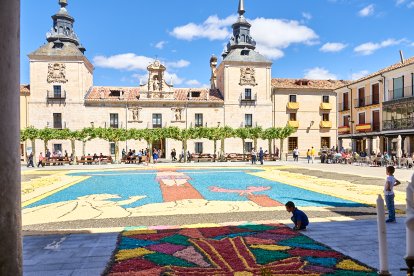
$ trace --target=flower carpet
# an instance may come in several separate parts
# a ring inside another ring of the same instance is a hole
[[[128,230],[121,233],[117,247],[114,253],[113,260],[106,271],[106,275],[113,276],[140,275],[236,275],[242,276],[257,275],[377,275],[375,270],[322,244],[315,241],[300,233],[293,230],[282,224],[246,224],[246,225],[203,228],[186,228],[151,230],[145,229]]]

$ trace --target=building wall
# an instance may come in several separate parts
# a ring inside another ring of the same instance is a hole
[[[310,149],[313,145],[318,151],[321,147],[321,138],[326,137],[330,138],[330,146],[336,146],[337,134],[337,115],[336,108],[337,104],[336,99],[336,94],[331,90],[288,89],[277,89],[273,89],[275,127],[283,127],[288,124],[290,113],[296,113],[297,119],[299,123],[299,127],[296,132],[291,137],[298,137],[298,146],[301,156],[305,156],[307,149]],[[289,95],[297,95],[297,101],[301,107],[296,111],[287,109],[287,107],[289,100]],[[321,128],[320,125],[323,113],[328,113],[330,121],[332,122],[332,128]],[[323,95],[328,96],[332,109],[333,110],[321,110],[320,107]],[[283,144],[283,150],[286,154],[288,150],[288,139],[286,139]]]

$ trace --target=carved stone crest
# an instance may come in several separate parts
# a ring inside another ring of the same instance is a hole
[[[255,75],[255,69],[252,67],[243,67],[239,70],[241,70],[240,85],[249,85],[253,86],[257,85]]]
[[[47,82],[50,83],[65,83],[69,80],[66,79],[66,65],[62,63],[53,63],[55,64],[49,63],[48,65],[48,69]]]
[[[182,118],[182,116],[183,108],[179,108],[179,107],[177,108],[172,108],[172,110],[174,113],[174,120],[178,122],[183,121]]]

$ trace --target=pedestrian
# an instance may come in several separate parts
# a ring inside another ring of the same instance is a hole
[[[290,201],[285,204],[285,206],[287,211],[291,213],[292,213],[292,215],[291,219],[294,224],[294,226],[293,230],[297,230],[298,231],[302,230],[306,230],[306,228],[309,224],[309,220],[306,214],[302,211],[295,207],[295,204],[291,201]]]
[[[307,156],[307,160],[309,165],[311,158],[311,151],[312,150],[308,149],[306,154]]]
[[[401,182],[397,180],[394,176],[395,168],[392,166],[388,166],[386,169],[386,175],[387,175],[385,184],[384,189],[384,191],[385,199],[388,211],[389,218],[386,221],[386,223],[396,223],[395,212],[394,200],[395,196],[394,191],[394,187],[401,184]]]
[[[256,149],[252,148],[251,155],[251,161],[252,165],[255,164],[256,164],[256,159],[257,155],[255,150]]]
[[[277,146],[275,150],[275,155],[276,159],[279,159],[279,149]]]
[[[171,152],[171,157],[173,162],[177,160],[176,155],[176,151],[174,147]]]
[[[33,161],[33,156],[34,158],[33,153],[32,151],[28,157],[27,167],[30,168],[28,167],[33,167],[33,168],[35,167]]]
[[[293,150],[293,155],[294,161],[297,161],[298,163],[299,151],[297,147]]]
[[[38,159],[39,159],[39,161],[37,165],[38,169],[39,167],[40,166],[44,167],[44,166],[43,162],[44,158],[42,154],[42,152],[41,152]]]
[[[259,160],[261,165],[263,165],[264,156],[264,152],[262,148],[263,147],[260,147],[259,156]]]
[[[311,154],[312,164],[314,163],[315,159],[316,151],[314,147],[312,146],[311,150]]]
[[[154,163],[155,165],[158,161],[158,157],[159,157],[157,149],[154,148],[153,151],[153,157]]]
[[[51,156],[51,154],[49,150],[50,149],[47,149],[45,154],[46,158],[46,160],[49,160]]]

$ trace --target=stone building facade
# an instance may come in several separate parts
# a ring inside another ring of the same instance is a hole
[[[285,100],[287,93],[293,92],[277,86],[271,76],[272,62],[255,50],[256,44],[250,33],[250,24],[244,16],[244,1],[240,0],[237,20],[233,25],[233,34],[222,57],[220,64],[215,56],[210,59],[211,77],[211,85],[210,89],[200,88],[176,88],[165,80],[166,67],[157,60],[148,66],[148,80],[146,84],[129,87],[106,87],[94,86],[93,81],[94,67],[85,55],[85,49],[81,44],[73,28],[74,20],[67,11],[67,1],[59,1],[61,7],[57,14],[53,16],[53,28],[47,36],[47,43],[29,55],[30,63],[30,86],[31,96],[28,104],[29,124],[37,128],[50,128],[78,130],[88,127],[147,128],[156,128],[174,126],[185,128],[200,126],[230,126],[234,128],[260,126],[264,129],[275,126],[287,126],[286,102],[279,106]],[[303,106],[300,112],[305,111],[308,103],[319,106],[322,94],[331,96],[332,107],[330,119],[333,123],[332,127],[319,129],[320,112],[318,108],[310,110],[311,116],[303,116],[303,120],[310,118],[316,123],[313,130],[309,132],[299,127],[296,135],[318,146],[321,136],[329,138],[333,145],[336,139],[335,98],[333,91],[337,82],[329,82],[329,87],[296,86],[293,93],[301,94],[300,98]],[[97,140],[86,144],[86,154],[114,154],[114,144]],[[213,153],[213,142],[201,139],[188,142],[188,149],[192,152]],[[167,154],[174,148],[180,153],[181,142],[170,140],[157,142],[155,146]],[[243,146],[240,139],[226,139],[225,144],[226,153],[241,153]],[[120,144],[120,148],[140,150],[147,147],[144,141],[128,141]],[[70,150],[70,143],[66,141],[50,141],[48,147],[52,150]],[[82,155],[82,146],[80,142],[76,144],[76,155]],[[267,150],[268,142],[258,140],[258,146]],[[246,149],[250,151],[253,141],[246,140]],[[37,141],[36,149],[43,149],[43,141]],[[303,127],[310,122],[303,122]],[[305,142],[300,146],[307,147]]]

